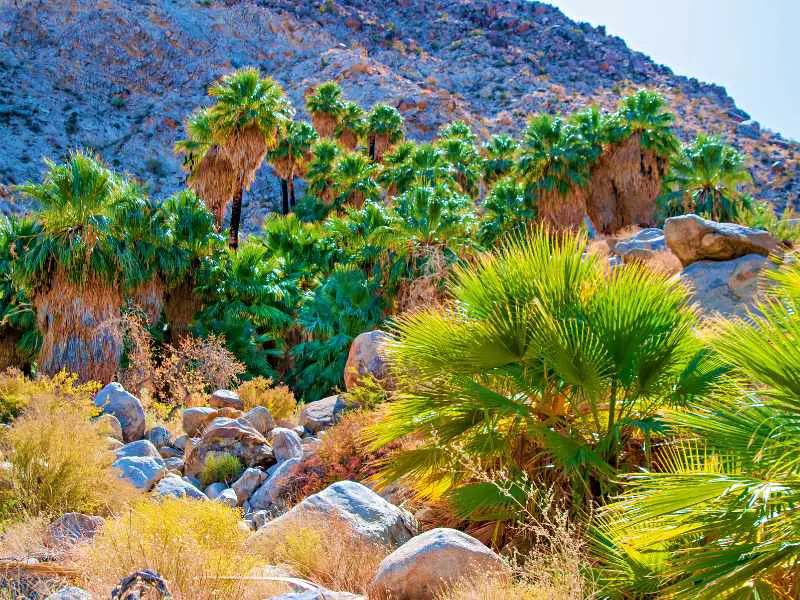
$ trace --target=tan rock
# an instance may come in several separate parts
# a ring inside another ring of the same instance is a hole
[[[705,219],[693,214],[667,219],[664,229],[664,233],[667,245],[678,258],[684,266],[702,260],[726,261],[750,254],[768,255],[777,249],[777,243],[768,232],[731,223],[719,223]]]

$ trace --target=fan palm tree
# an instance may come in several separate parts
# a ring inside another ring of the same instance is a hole
[[[217,231],[222,231],[224,211],[237,193],[237,178],[235,170],[231,162],[214,141],[209,120],[209,110],[204,108],[195,111],[185,120],[186,137],[175,144],[175,153],[184,155],[183,168],[188,173],[187,184],[204,202],[209,211],[214,215]]]
[[[621,595],[659,583],[664,597],[701,599],[722,598],[797,598],[800,594],[800,526],[796,509],[800,494],[800,426],[800,390],[798,337],[800,333],[800,268],[795,264],[778,273],[779,288],[749,318],[715,322],[708,340],[720,363],[730,371],[709,395],[692,403],[688,410],[671,414],[668,424],[680,437],[665,450],[659,468],[628,476],[623,496],[606,509],[601,530],[604,543],[597,545],[606,557],[600,573],[611,593]]]
[[[342,204],[348,204],[356,208],[360,208],[365,200],[377,198],[379,190],[375,178],[376,167],[369,159],[360,153],[344,151],[336,161],[333,172],[334,190],[337,203]]]
[[[366,122],[363,109],[356,102],[344,102],[339,121],[335,129],[335,138],[344,147],[351,150],[355,150],[366,131]]]
[[[456,267],[451,288],[452,308],[422,310],[396,319],[387,351],[393,374],[398,375],[398,392],[383,420],[370,431],[375,448],[408,436],[421,436],[424,443],[391,458],[376,479],[383,484],[403,478],[425,497],[447,496],[466,518],[491,521],[514,517],[513,503],[501,490],[473,479],[474,469],[502,471],[512,484],[512,497],[521,489],[514,484],[529,479],[571,498],[578,507],[613,490],[615,473],[633,468],[642,459],[637,450],[642,441],[649,452],[649,432],[656,428],[657,414],[668,403],[685,401],[689,382],[697,382],[692,366],[697,347],[692,331],[697,319],[689,304],[689,294],[680,285],[637,265],[625,266],[609,274],[600,262],[584,254],[585,240],[574,235],[540,231],[528,239],[511,242],[470,266]]]
[[[403,138],[403,117],[397,109],[385,104],[378,104],[373,107],[367,119],[367,131],[369,139],[370,158],[376,162],[382,162],[383,157],[387,150]]]
[[[657,201],[670,158],[677,148],[677,140],[671,129],[674,120],[663,98],[655,93],[642,90],[623,99],[616,113],[610,116],[602,116],[595,108],[578,114],[573,120],[590,148],[591,173],[587,193],[587,211],[596,229],[606,235],[629,226],[654,226]]]
[[[36,225],[29,238],[16,241],[25,247],[13,272],[36,308],[38,326],[44,336],[38,365],[41,372],[50,375],[65,369],[76,374],[81,381],[95,380],[108,383],[113,377],[122,351],[119,315],[125,293],[145,281],[150,274],[135,242],[126,235],[126,227],[147,213],[147,203],[132,185],[106,168],[96,157],[74,150],[64,164],[47,163],[48,170],[41,182],[19,186],[22,192],[38,201],[40,207],[33,216]]]
[[[306,168],[307,191],[327,204],[331,204],[335,197],[335,181],[334,174],[336,161],[342,152],[341,148],[333,141],[322,139],[312,146],[311,155]]]
[[[558,229],[578,229],[586,212],[585,199],[591,156],[591,149],[575,127],[561,119],[544,114],[530,119],[520,150],[517,172],[531,194],[536,197],[538,214],[541,220],[549,226]]]
[[[268,151],[276,146],[284,123],[291,118],[293,111],[280,86],[270,78],[262,77],[256,68],[244,68],[224,76],[210,87],[209,94],[216,101],[207,114],[212,138],[232,165],[237,178],[236,190],[232,203],[229,243],[232,248],[238,248],[243,192],[250,187]]]
[[[669,191],[661,197],[667,213],[671,215],[693,212],[702,214],[716,221],[735,221],[745,209],[749,208],[746,197],[738,191],[737,186],[751,181],[751,177],[745,167],[742,156],[733,148],[714,136],[700,134],[691,145],[687,146],[677,155],[665,183]]]
[[[510,174],[514,168],[515,156],[519,144],[510,136],[506,134],[500,134],[494,135],[483,145],[484,160],[483,167],[483,172],[484,182],[489,186],[496,182],[497,180]]]
[[[338,84],[332,81],[321,83],[306,99],[306,106],[311,116],[313,125],[321,137],[332,139],[345,107],[342,97],[342,91]]]
[[[303,176],[305,172],[305,165],[311,157],[311,147],[320,138],[314,128],[306,122],[290,121],[275,148],[269,152],[268,159],[275,169],[280,179],[287,182],[282,200],[282,214],[287,214],[296,204],[295,197],[294,178],[298,175]]]
[[[476,195],[481,174],[481,158],[477,148],[474,143],[462,137],[448,137],[439,139],[436,144],[441,149],[445,161],[449,163],[453,168],[456,182],[460,191],[473,197]]]
[[[490,247],[509,234],[523,234],[537,219],[536,205],[530,195],[526,193],[525,186],[513,177],[507,177],[496,182],[492,188],[483,205],[483,211],[478,238],[483,246]]]
[[[38,234],[38,225],[30,219],[18,219],[13,217],[0,219],[0,373],[9,367],[18,368],[28,373],[41,345],[41,337],[36,326],[36,315],[30,300],[23,289],[16,284],[13,271],[17,260],[25,253],[27,245],[34,236]]]

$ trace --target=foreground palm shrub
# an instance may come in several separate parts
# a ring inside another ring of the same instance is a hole
[[[108,514],[119,509],[134,495],[133,489],[120,479],[111,465],[115,459],[105,440],[89,419],[94,410],[92,399],[97,390],[97,385],[77,385],[74,378],[61,375],[51,380],[26,384],[14,383],[4,376],[4,394],[13,389],[12,394],[23,395],[25,408],[22,414],[2,436],[3,453],[10,466],[4,474],[8,489],[5,493],[6,504],[15,516],[27,515],[52,517],[71,511],[93,514]]]
[[[371,430],[374,444],[379,447],[407,436],[421,436],[428,442],[390,458],[378,480],[385,485],[399,477],[410,481],[421,495],[431,498],[447,495],[464,516],[479,520],[507,519],[515,515],[514,498],[522,494],[522,481],[536,481],[579,506],[613,491],[616,474],[650,461],[652,432],[659,429],[659,411],[667,405],[682,403],[703,381],[702,361],[694,360],[697,344],[691,330],[697,321],[685,288],[636,264],[608,272],[598,260],[584,253],[586,241],[580,236],[539,231],[525,241],[514,242],[480,258],[474,266],[457,268],[451,286],[453,308],[424,311],[400,317],[394,324],[394,340],[388,350],[393,372],[400,374],[397,398],[387,406],[385,419]],[[505,492],[471,477],[473,468],[502,471],[512,484]]]
[[[243,551],[243,545],[247,534],[237,527],[240,516],[238,511],[216,502],[204,502],[187,499],[168,498],[158,502],[143,499],[118,518],[107,522],[93,544],[85,560],[84,568],[92,591],[99,597],[108,597],[111,589],[124,577],[135,571],[147,568],[155,570],[165,578],[172,593],[179,598],[205,599],[241,597],[247,582],[234,578],[246,575],[254,565],[254,558]]]
[[[778,275],[777,297],[765,302],[749,320],[721,321],[713,327],[712,347],[730,370],[724,382],[710,397],[692,405],[690,410],[670,416],[670,425],[683,435],[665,453],[659,469],[629,476],[623,497],[607,508],[605,521],[598,534],[598,556],[605,561],[604,577],[611,592],[649,591],[661,583],[670,598],[797,598],[800,590],[797,566],[800,555],[800,527],[796,509],[800,494],[800,478],[797,467],[800,457],[800,378],[798,374],[800,323],[797,312],[800,307],[800,268],[794,265]]]

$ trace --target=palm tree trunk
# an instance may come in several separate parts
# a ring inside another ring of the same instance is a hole
[[[282,199],[281,210],[283,215],[287,215],[290,210],[288,188],[288,183],[286,179],[280,178],[281,186],[281,191]]]
[[[375,145],[376,139],[374,135],[370,135],[369,138],[369,156],[372,161],[375,161]]]
[[[296,204],[295,192],[294,181],[294,169],[292,169],[289,176],[288,181],[289,205],[291,210],[293,210]]]
[[[234,250],[238,249],[239,243],[239,233],[242,209],[242,203],[244,186],[240,185],[233,199],[232,205],[229,238],[229,247]]]

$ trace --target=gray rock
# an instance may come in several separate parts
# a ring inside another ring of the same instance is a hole
[[[209,402],[210,406],[217,408],[233,408],[237,410],[243,410],[244,404],[237,392],[229,390],[216,390],[211,396]]]
[[[123,442],[111,437],[106,437],[105,439],[108,449],[109,449],[115,452],[120,449],[124,447],[124,443]]]
[[[94,420],[95,425],[100,433],[106,436],[114,439],[123,442],[123,435],[121,423],[114,415],[109,413],[101,415]]]
[[[272,447],[275,458],[279,463],[292,458],[302,459],[303,455],[303,449],[300,438],[297,433],[290,429],[279,427],[272,430]]]
[[[48,525],[43,541],[48,548],[56,548],[73,545],[77,543],[91,540],[97,533],[105,521],[102,517],[70,512],[63,515]]]
[[[760,254],[752,254],[728,261],[698,261],[687,266],[679,275],[681,281],[686,284],[692,291],[693,300],[698,303],[703,313],[707,315],[720,314],[726,316],[744,316],[757,300],[758,284],[760,274],[767,265],[768,259]]]
[[[118,449],[115,453],[117,458],[130,457],[146,457],[161,458],[161,455],[154,445],[148,440],[142,440],[131,442]]]
[[[293,469],[302,462],[297,458],[291,458],[278,464],[278,466],[275,470],[259,488],[253,493],[249,499],[249,503],[254,510],[271,509],[279,505],[286,500],[285,495],[292,482]]]
[[[238,501],[237,496],[234,490],[230,488],[226,488],[219,494],[214,498],[214,500],[222,503],[232,508],[236,508],[238,505]]]
[[[267,436],[269,433],[275,426],[274,420],[271,414],[267,408],[262,406],[256,406],[243,414],[238,419],[240,422],[244,422],[248,424],[261,434]]]
[[[387,361],[384,356],[384,347],[391,338],[387,333],[379,330],[375,330],[362,333],[353,340],[350,348],[345,368],[344,379],[347,390],[351,390],[363,376],[369,376],[381,382],[388,388],[393,388]]]
[[[165,466],[169,470],[178,472],[182,472],[184,468],[184,462],[182,458],[168,458],[164,459]]]
[[[217,418],[206,429],[199,440],[187,449],[184,460],[187,474],[196,475],[200,473],[205,463],[206,457],[213,453],[225,453],[238,457],[245,467],[266,467],[275,461],[272,449],[265,437],[248,425],[239,421],[225,418]]]
[[[184,434],[179,436],[174,440],[172,445],[179,450],[184,452],[190,439],[189,435]]]
[[[267,476],[265,472],[259,469],[253,468],[247,468],[237,480],[231,486],[237,496],[238,503],[242,504],[249,499],[253,492],[263,484]]]
[[[198,489],[201,489],[201,483],[199,479],[199,478],[192,476],[184,475],[183,479]]]
[[[761,135],[761,129],[760,125],[757,121],[749,120],[736,125],[735,130],[737,135],[751,139],[759,139]]]
[[[200,500],[208,500],[208,496],[193,485],[177,475],[166,475],[157,483],[154,489],[154,494],[163,497],[171,496],[179,498],[184,497]]]
[[[148,431],[146,437],[156,448],[160,448],[164,446],[169,446],[171,441],[171,433],[165,427],[157,426]]]
[[[122,477],[128,480],[137,488],[148,492],[153,486],[166,472],[166,467],[163,459],[159,456],[158,458],[137,456],[122,457],[115,461],[112,466],[120,471]]]
[[[145,415],[140,400],[126,391],[120,383],[113,382],[106,385],[97,395],[94,402],[97,407],[101,408],[103,414],[111,414],[119,420],[123,436],[123,441],[128,442],[141,439],[144,435],[145,429]]]
[[[359,483],[351,481],[342,481],[333,484],[324,490],[306,498],[283,515],[269,522],[249,539],[256,544],[261,536],[270,538],[285,527],[318,519],[325,521],[337,518],[347,525],[354,535],[367,541],[381,544],[388,547],[395,547],[406,542],[416,533],[417,525],[412,515],[405,510],[389,503],[375,492]]]
[[[215,482],[206,487],[205,493],[210,499],[214,499],[223,491],[229,487],[223,482]]]
[[[301,412],[300,421],[304,428],[312,433],[316,433],[331,426],[336,423],[348,407],[347,403],[343,400],[337,394],[305,405]]]
[[[667,219],[664,230],[667,245],[678,258],[684,266],[702,260],[715,260],[720,261],[731,260],[749,254],[758,254],[767,256],[777,248],[777,242],[765,231],[731,223],[719,223],[691,214]]]
[[[484,574],[504,571],[506,567],[499,556],[475,538],[455,529],[437,528],[418,535],[398,548],[383,560],[368,588],[370,597],[389,597],[395,600],[432,600],[449,586],[460,579],[472,576],[476,573]]]
[[[51,593],[44,600],[93,600],[93,597],[86,591],[81,588],[70,586],[71,587],[66,587]]]
[[[171,458],[183,458],[183,452],[176,448],[169,446],[163,446],[158,448],[158,451],[162,458],[166,459]]]
[[[270,519],[269,513],[265,510],[258,510],[251,513],[250,516],[255,525],[257,530],[264,526]]]
[[[656,228],[648,228],[640,231],[631,237],[617,242],[614,247],[614,254],[623,257],[633,256],[640,257],[666,250],[666,243],[663,230]]]
[[[218,411],[210,407],[191,407],[184,410],[182,414],[182,427],[187,436],[192,437],[199,435],[204,428],[214,419]]]
[[[314,455],[317,451],[321,443],[322,443],[320,439],[315,437],[306,437],[301,440],[303,453],[303,458],[307,459]]]

